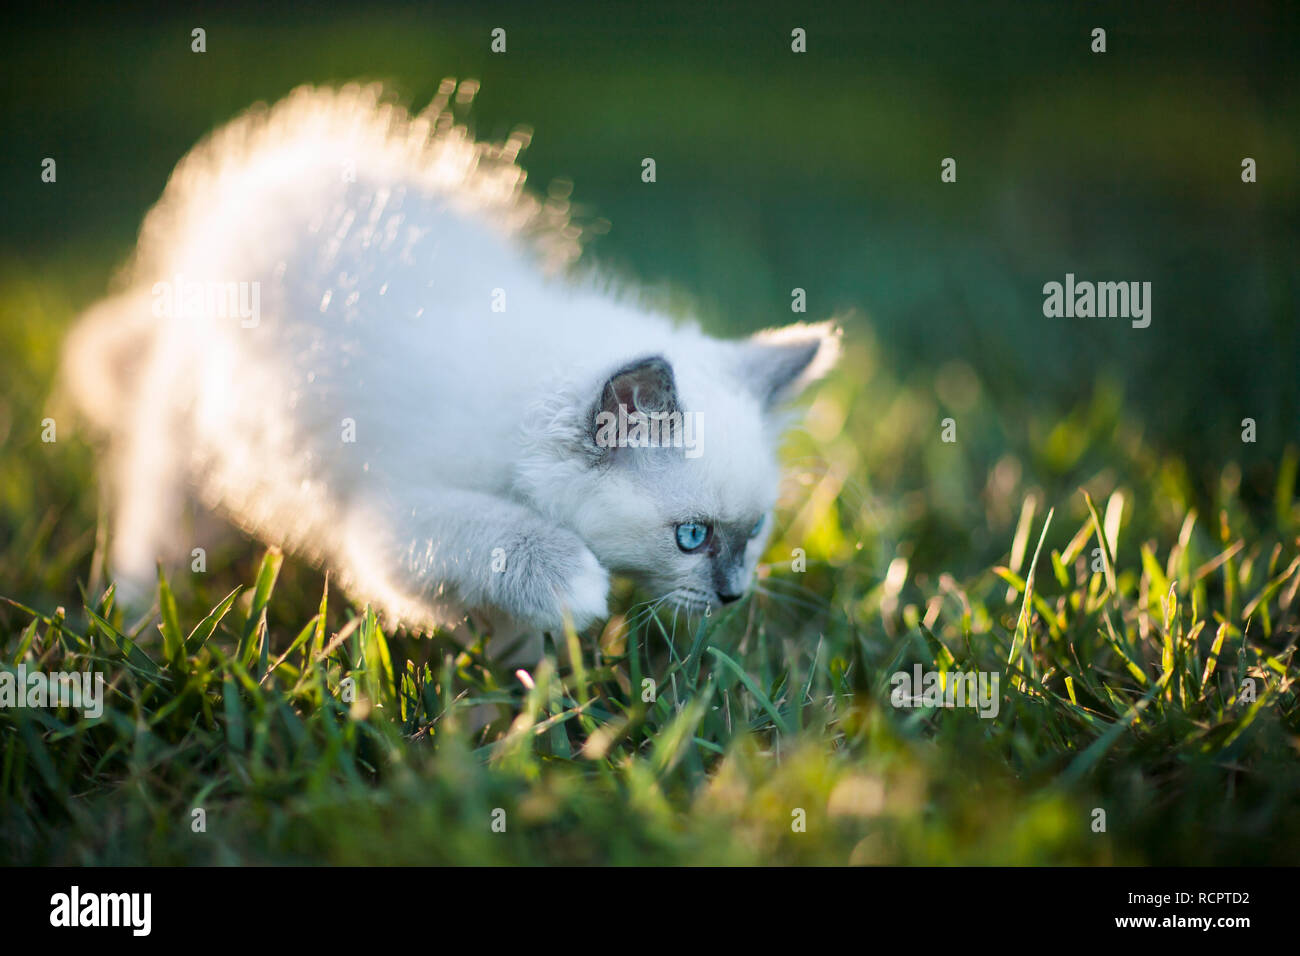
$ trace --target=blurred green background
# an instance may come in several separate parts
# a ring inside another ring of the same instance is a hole
[[[790,289],[806,288],[811,318],[854,308],[896,369],[930,375],[956,360],[990,392],[1013,443],[1029,408],[1071,409],[1105,380],[1122,392],[1124,418],[1144,428],[1147,440],[1215,468],[1224,458],[1270,463],[1297,432],[1300,190],[1297,186],[1297,6],[1293,4],[819,4],[661,3],[368,5],[362,10],[209,6],[145,14],[119,9],[34,16],[4,32],[4,267],[38,275],[54,261],[75,262],[90,296],[129,250],[137,226],[178,158],[205,133],[258,100],[274,101],[299,84],[378,78],[411,107],[425,104],[444,75],[482,79],[474,117],[479,136],[499,139],[520,123],[536,130],[523,161],[538,190],[555,178],[572,179],[579,211],[612,224],[589,248],[594,257],[645,282],[685,291],[710,327],[737,331],[790,320]],[[1153,323],[1138,331],[1119,320],[1043,318],[1041,287],[1068,272],[1081,278],[1153,282]],[[58,186],[43,189],[37,177],[43,156],[59,160]],[[1242,184],[1239,164],[1246,155],[1258,161],[1259,182]],[[507,29],[507,54],[489,53],[489,30]],[[940,183],[940,159],[958,159],[958,183]],[[1093,26],[1107,28],[1108,53],[1089,52]],[[207,29],[207,54],[190,53],[189,30]],[[640,160],[657,159],[658,183],[640,183]],[[790,52],[790,29],[807,29],[808,53]],[[1243,417],[1258,421],[1258,444],[1239,441]]]

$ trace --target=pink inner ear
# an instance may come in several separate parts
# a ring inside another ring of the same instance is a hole
[[[602,397],[602,408],[606,411],[616,412],[621,404],[629,410],[656,411],[673,411],[677,405],[675,382],[671,368],[665,360],[659,357],[652,357],[614,374],[606,384]]]
[[[611,380],[608,387],[613,393],[613,402],[615,406],[622,405],[631,410],[636,408],[637,395],[638,391],[637,384],[627,376],[617,380]]]

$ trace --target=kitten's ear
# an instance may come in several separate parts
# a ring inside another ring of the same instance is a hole
[[[612,374],[603,387],[598,411],[609,411],[617,414],[620,405],[624,406],[629,413],[634,410],[645,412],[670,412],[679,410],[675,379],[671,365],[661,356],[651,356],[630,362]]]
[[[656,355],[635,360],[615,371],[604,383],[594,409],[591,426],[593,436],[597,438],[597,444],[602,444],[598,434],[601,428],[619,420],[621,406],[625,415],[637,411],[648,414],[655,412],[675,412],[680,410],[674,374],[671,365],[661,356]]]
[[[737,373],[743,385],[757,395],[765,408],[772,408],[796,397],[809,384],[825,375],[838,361],[842,331],[833,321],[812,324],[800,323],[760,332],[739,344],[740,355]]]

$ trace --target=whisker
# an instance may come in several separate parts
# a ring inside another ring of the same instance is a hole
[[[653,618],[658,610],[671,596],[671,592],[655,599],[642,602],[638,606],[642,608],[634,617],[628,618],[629,629],[642,627]]]

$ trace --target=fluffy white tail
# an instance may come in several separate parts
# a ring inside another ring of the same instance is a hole
[[[131,398],[130,386],[142,373],[152,346],[156,319],[152,316],[148,294],[133,290],[103,300],[84,313],[65,340],[55,402],[61,407],[71,404],[73,411],[101,437],[106,437],[121,429],[126,418]]]

